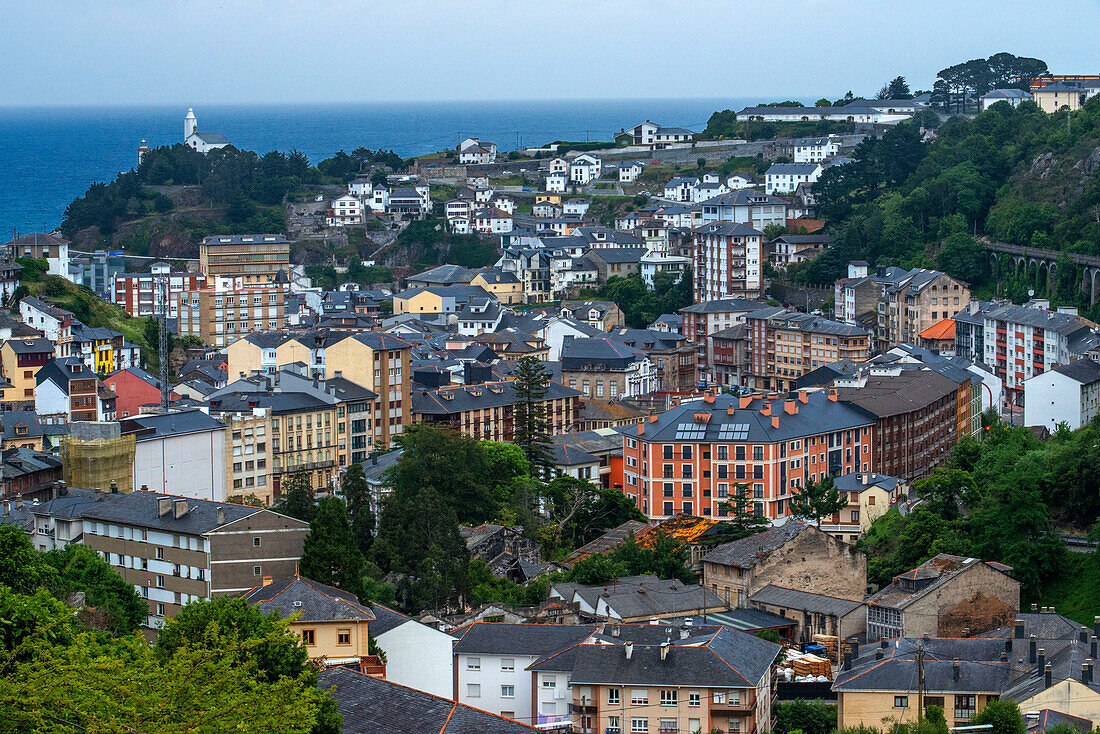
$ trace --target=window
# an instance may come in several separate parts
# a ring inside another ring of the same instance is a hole
[[[677,705],[678,701],[678,691],[675,689],[662,689],[660,692],[660,704],[663,706]]]
[[[894,708],[908,708],[908,696],[894,696]]]
[[[303,644],[310,646],[315,645],[315,630],[311,629],[303,629],[301,635]]]
[[[944,706],[944,697],[940,696],[925,696],[925,706],[929,706],[934,705],[939,707],[942,709]]]
[[[648,705],[648,689],[632,689],[631,694],[631,705]]]
[[[617,716],[608,716],[608,727],[609,732],[613,732],[616,734],[620,731],[620,718]]]
[[[161,547],[156,547],[156,560],[164,560],[164,549]]]
[[[663,458],[667,460],[673,459],[673,445],[663,445]]]
[[[618,705],[620,702],[620,689],[616,688],[611,688],[607,690],[608,695],[607,697],[609,705]]]
[[[648,718],[631,718],[631,732],[634,734],[648,732]]]
[[[157,588],[164,588],[164,575],[156,575],[156,582]]]
[[[970,720],[975,715],[976,699],[976,695],[955,695],[955,720]]]
[[[701,704],[701,699],[699,691],[689,691],[688,696],[688,705],[691,707],[699,707]]]
[[[261,538],[259,537],[254,537],[253,540],[253,546],[256,547],[260,547],[261,545]]]
[[[554,676],[544,676],[541,680],[541,684],[542,688],[547,689],[552,689],[556,688],[556,680]]]
[[[515,698],[515,692],[514,685],[501,685],[501,697],[506,698]]]
[[[338,629],[337,634],[337,645],[351,645],[351,636],[350,629]]]
[[[467,671],[480,671],[480,657],[467,657]]]
[[[467,696],[471,698],[480,698],[480,684],[469,683],[467,686]]]
[[[263,573],[262,572],[261,566],[257,565],[256,567],[255,565],[253,570],[255,576],[259,576]]]
[[[166,611],[164,603],[158,603],[156,609],[157,607],[157,616],[165,616]]]
[[[514,671],[515,667],[514,659],[510,658],[501,658],[501,671]]]

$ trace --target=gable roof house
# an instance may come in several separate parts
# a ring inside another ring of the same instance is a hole
[[[925,635],[952,636],[974,634],[1002,626],[1014,618],[1019,606],[1020,583],[1010,576],[1011,568],[1003,564],[941,553],[923,564],[895,577],[889,585],[867,599],[867,639],[872,640]]]
[[[866,556],[850,545],[807,523],[791,520],[784,524],[744,538],[717,546],[702,558],[704,586],[713,589],[733,606],[743,607],[754,594],[767,585],[773,585],[860,601],[866,590]]]
[[[384,731],[391,734],[532,734],[538,730],[526,724],[500,717],[475,707],[408,687],[337,667],[322,671],[318,676],[318,687],[324,690],[331,690],[342,719],[341,730],[343,734]]]
[[[372,609],[360,603],[355,596],[342,590],[296,575],[276,580],[265,576],[263,583],[242,595],[247,602],[257,605],[265,616],[273,612],[283,619],[295,618],[290,621],[290,630],[301,638],[311,659],[320,660],[325,667],[335,666],[348,667],[365,674],[385,677],[385,664],[380,657],[368,652],[368,623],[376,618]]]
[[[593,619],[626,622],[647,622],[654,619],[666,619],[727,610],[729,605],[710,589],[700,588],[694,584],[686,585],[676,579],[661,580],[651,574],[618,578],[605,584],[586,585],[569,582],[552,584],[549,598],[577,604],[582,617]]]

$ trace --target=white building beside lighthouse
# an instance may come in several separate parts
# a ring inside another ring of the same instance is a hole
[[[221,133],[205,132],[199,132],[197,120],[192,108],[189,108],[184,121],[184,144],[201,153],[207,153],[213,150],[225,147],[231,144],[228,138]]]

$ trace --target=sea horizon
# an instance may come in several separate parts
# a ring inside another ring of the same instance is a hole
[[[60,226],[66,205],[95,182],[110,182],[120,172],[136,167],[137,147],[143,139],[152,147],[182,142],[183,118],[189,106],[194,108],[200,130],[224,133],[235,146],[262,154],[272,150],[302,151],[313,165],[343,149],[348,152],[360,146],[392,150],[405,158],[454,147],[462,137],[471,136],[495,142],[503,152],[559,141],[610,140],[613,134],[647,119],[700,132],[713,112],[758,103],[759,97],[702,98],[663,98],[532,100],[294,103],[81,105],[0,107],[0,132],[11,144],[0,149],[0,232],[51,230]]]

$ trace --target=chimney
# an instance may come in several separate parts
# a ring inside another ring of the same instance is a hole
[[[1091,684],[1093,680],[1093,658],[1088,658],[1083,665],[1083,682],[1087,684]]]
[[[687,639],[690,635],[690,631],[685,627],[680,628],[680,639]]]
[[[1006,653],[1012,651],[1013,642],[1012,638],[1007,638],[1005,642],[1004,648]]]
[[[837,402],[838,398],[837,389],[833,388],[828,390],[828,399],[833,402]]]
[[[149,491],[148,485],[143,483],[140,487],[140,491],[147,492]]]
[[[262,586],[266,587],[267,586],[271,584],[273,580],[271,576],[264,576],[262,580]]]
[[[1000,655],[1000,661],[1003,662],[1007,662],[1008,658],[1008,654],[1007,651],[1002,651]]]
[[[1100,638],[1100,616],[1095,616],[1094,618],[1093,635]]]
[[[777,416],[773,416],[771,421],[773,429],[778,429],[779,427],[779,417]]]
[[[809,400],[808,394],[804,391],[800,391],[797,393],[798,399],[797,397],[798,401],[804,404],[808,404]]]
[[[843,670],[850,670],[852,661],[852,652],[844,653],[843,660]]]
[[[633,652],[633,642],[628,642],[624,646],[626,660],[630,660]]]
[[[661,661],[665,661],[668,656],[670,644],[667,640],[660,644],[660,657]]]
[[[334,377],[339,380],[342,376],[342,372],[341,370],[337,370],[334,373]]]
[[[771,405],[769,402],[765,402],[761,408],[761,415],[766,416],[771,416]]]
[[[619,625],[614,625],[611,629],[611,633],[612,637],[618,638],[620,636],[621,632]]]
[[[878,660],[882,660],[884,656],[884,652],[882,648],[877,648],[875,654],[875,659]]]
[[[1037,642],[1036,637],[1033,633],[1029,639],[1029,664],[1036,664],[1036,658]]]
[[[167,497],[158,497],[158,517],[162,517],[172,511],[172,500]]]
[[[23,507],[23,501],[20,497],[18,500],[17,498],[15,505],[16,509],[22,509]]]
[[[1078,636],[1079,642],[1083,645],[1087,643],[1089,635],[1089,631],[1087,627],[1083,627],[1078,631]]]
[[[1037,664],[1039,669],[1043,669],[1046,663],[1045,654],[1045,648],[1038,648]]]
[[[1052,667],[1049,663],[1044,666],[1044,688],[1049,688],[1052,684]]]
[[[638,426],[638,435],[644,435],[645,429],[645,424],[643,423],[639,423]]]
[[[1033,603],[1031,605],[1031,613],[1037,613],[1038,609],[1037,604]]]
[[[960,667],[959,663],[956,659],[953,663],[952,672],[953,681],[958,682],[960,678]]]
[[[68,494],[68,490],[67,483],[63,480],[59,480],[57,483],[58,488],[58,492],[60,496],[65,496]]]
[[[116,480],[112,479],[110,483],[110,490],[111,494],[118,494],[119,492],[118,484]]]
[[[1014,623],[1014,637],[1017,639],[1023,639],[1025,630],[1024,622],[1021,618],[1017,618]]]
[[[884,638],[880,640],[880,644],[879,647],[884,650],[887,646],[889,641],[885,638]]]
[[[219,507],[217,510],[217,514],[216,517],[218,525],[222,525],[226,523],[226,518],[224,509]]]
[[[1092,635],[1090,641],[1090,656],[1093,660],[1097,658],[1098,648],[1098,639],[1096,635]]]
[[[188,510],[188,501],[185,499],[178,499],[173,501],[174,518],[177,519],[185,515]]]
[[[796,400],[785,400],[784,403],[784,412],[789,415],[795,415],[798,413],[797,402]]]
[[[859,649],[860,645],[857,639],[853,639],[850,644],[851,654],[853,660],[858,659],[859,655]]]
[[[738,403],[738,408],[743,409],[747,408],[752,402],[753,398],[750,396],[740,396]]]

